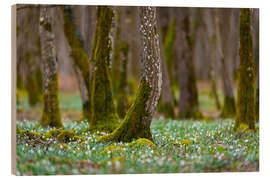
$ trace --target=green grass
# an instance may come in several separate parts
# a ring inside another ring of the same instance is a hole
[[[72,129],[78,135],[85,139],[84,143],[78,142],[71,142],[64,145],[53,138],[42,142],[30,141],[27,138],[17,141],[17,175],[43,175],[66,174],[97,174],[120,173],[167,173],[190,172],[208,172],[241,171],[258,171],[259,167],[259,132],[242,133],[241,136],[233,131],[233,121],[228,119],[208,122],[196,121],[177,121],[166,119],[156,119],[152,121],[151,129],[156,147],[150,146],[141,146],[135,143],[111,143],[103,144],[97,141],[97,137],[101,136],[101,133],[91,134],[88,130],[88,123],[84,122],[68,121],[64,121],[65,129],[69,130]],[[27,121],[18,121],[17,126],[22,129],[31,130],[41,133],[44,133],[50,130],[41,128],[36,126],[37,122]],[[114,148],[106,148],[112,145],[120,147]]]

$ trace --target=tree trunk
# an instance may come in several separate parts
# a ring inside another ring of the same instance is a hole
[[[221,11],[223,16],[222,20],[223,32],[220,28],[219,15],[216,9],[215,14],[215,21],[216,31],[217,43],[218,51],[222,66],[221,70],[222,74],[223,85],[224,91],[224,103],[221,116],[226,118],[233,117],[235,116],[236,110],[234,97],[232,83],[231,75],[229,69],[229,62],[231,61],[233,49],[231,47],[233,43],[232,38],[231,31],[231,16],[232,14],[231,9],[223,9],[219,11]],[[222,43],[224,46],[224,48],[222,48]],[[222,32],[222,36],[221,37],[221,32]],[[223,37],[223,40],[220,38]]]
[[[36,104],[41,103],[42,95],[42,77],[41,73],[40,46],[40,41],[38,32],[39,26],[38,22],[39,16],[39,8],[26,8],[28,9],[21,10],[18,15],[18,30],[20,31],[18,39],[19,39],[18,48],[20,56],[19,55],[21,65],[23,64],[27,67],[22,69],[25,73],[25,86],[28,96],[28,102],[31,107],[35,106]],[[23,79],[18,79],[21,80]]]
[[[90,131],[103,131],[110,132],[119,124],[119,119],[114,106],[112,89],[111,78],[111,41],[109,36],[111,29],[112,19],[114,15],[111,7],[99,6],[97,12],[97,21],[95,37],[93,46],[94,50],[92,55],[95,66],[93,74],[92,82],[91,87],[91,108]]]
[[[112,72],[113,90],[114,94],[117,100],[117,111],[120,118],[124,118],[126,111],[128,108],[128,94],[127,73],[127,69],[128,53],[129,47],[128,43],[123,41],[124,39],[124,32],[121,31],[121,29],[126,29],[122,20],[124,13],[121,9],[120,7],[116,7],[115,12],[115,26],[114,43],[112,68]]]
[[[189,8],[176,8],[176,42],[177,54],[176,52],[177,62],[178,80],[180,92],[179,114],[179,118],[183,119],[186,118],[200,118],[201,114],[198,108],[198,94],[196,84],[196,79],[194,70],[194,66],[192,54],[192,45],[191,38],[189,34]]]
[[[209,46],[208,46],[210,50],[209,50],[210,52],[208,64],[209,66],[209,73],[208,75],[210,79],[211,83],[212,92],[215,100],[217,109],[220,110],[221,108],[220,102],[219,99],[217,92],[216,77],[216,75],[214,67],[214,62],[216,58],[216,41],[215,30],[213,14],[211,14],[212,10],[208,9],[204,9],[203,12],[203,16],[204,28],[206,29],[208,42],[211,45]]]
[[[75,67],[76,65],[75,71],[77,78],[81,95],[83,103],[83,113],[84,117],[88,120],[90,120],[90,61],[88,57],[87,52],[84,51],[84,44],[87,43],[91,43],[89,42],[84,42],[81,34],[75,22],[74,9],[70,6],[64,6],[62,10],[63,10],[64,18],[64,32],[68,42],[71,49],[70,56],[72,57]]]
[[[43,109],[43,113],[41,119],[41,125],[45,126],[58,127],[62,127],[63,125],[61,120],[59,107],[58,96],[58,82],[57,63],[55,47],[54,36],[52,32],[52,22],[54,14],[54,8],[42,7],[41,5],[40,12],[40,30],[41,50],[43,69],[43,97],[44,104]]]
[[[160,96],[162,81],[162,76],[160,60],[159,39],[156,16],[156,7],[139,7],[140,25],[141,23],[140,29],[142,40],[142,55],[141,64],[142,68],[140,85],[136,96],[135,102],[131,106],[128,111],[124,119],[120,125],[110,134],[102,137],[100,141],[131,141],[135,138],[146,138],[152,140],[152,136],[150,131],[150,127],[153,116]]]
[[[250,12],[251,10],[247,8],[242,8],[240,15],[240,47],[239,51],[240,57],[240,62],[238,78],[238,88],[237,111],[237,116],[235,124],[235,130],[241,129],[241,126],[248,126],[249,129],[255,129],[255,100],[254,87],[255,81],[254,64],[253,57],[252,42],[252,38],[250,25]]]
[[[162,111],[163,112],[166,118],[170,118],[174,119],[174,101],[173,94],[172,92],[170,79],[168,69],[166,62],[164,53],[164,49],[162,41],[164,38],[161,32],[162,30],[161,24],[158,25],[158,26],[160,38],[159,44],[160,46],[161,62],[162,74],[162,82],[161,102],[160,100],[161,106],[160,104]]]
[[[253,48],[255,68],[256,80],[256,92],[255,107],[256,117],[256,121],[259,121],[259,9],[253,9],[252,14],[252,35],[254,40],[253,43]]]

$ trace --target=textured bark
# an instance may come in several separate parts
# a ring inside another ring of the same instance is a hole
[[[176,37],[177,51],[176,55],[177,59],[177,63],[178,79],[180,92],[179,113],[179,119],[188,118],[197,118],[201,117],[201,113],[199,112],[198,105],[198,94],[196,84],[196,79],[194,70],[194,66],[192,54],[192,41],[189,32],[190,32],[189,27],[190,27],[189,20],[189,8],[175,8],[176,24]]]
[[[156,7],[139,7],[140,25],[141,23],[140,29],[142,40],[142,55],[141,64],[142,68],[140,85],[136,96],[135,102],[131,106],[128,111],[123,121],[111,134],[104,136],[99,140],[103,141],[131,141],[135,138],[146,138],[152,140],[152,136],[150,130],[151,121],[154,114],[160,96],[162,81],[162,76],[160,59],[159,38],[157,26],[156,15]]]
[[[236,112],[235,102],[234,97],[232,83],[231,74],[229,68],[229,62],[231,62],[232,54],[233,49],[232,48],[233,40],[232,42],[231,27],[231,22],[232,10],[230,9],[222,9],[221,11],[220,9],[222,20],[222,25],[223,29],[220,29],[221,23],[220,25],[219,18],[220,15],[216,9],[215,14],[215,23],[216,29],[217,45],[218,51],[222,66],[221,70],[223,83],[224,95],[224,103],[221,116],[228,118],[229,117],[234,117]],[[224,45],[223,49],[222,45]],[[223,37],[223,39],[220,38]]]
[[[111,7],[99,6],[97,12],[97,20],[95,37],[93,47],[92,57],[95,65],[91,86],[91,109],[90,130],[94,132],[96,130],[109,132],[113,130],[119,124],[119,119],[114,106],[111,79],[111,44],[110,33],[111,29],[112,19],[114,15],[113,11]]]
[[[239,51],[240,57],[240,64],[238,73],[238,87],[237,110],[237,116],[235,124],[235,130],[237,130],[243,126],[248,126],[249,129],[255,129],[255,97],[254,88],[255,80],[254,65],[253,56],[252,43],[250,15],[251,10],[247,8],[242,8],[240,15],[240,47]]]
[[[87,53],[84,49],[84,44],[87,44],[91,42],[84,42],[81,34],[75,22],[74,9],[70,6],[65,6],[61,9],[63,10],[64,18],[64,32],[67,40],[71,49],[70,55],[72,58],[75,66],[75,71],[77,78],[80,92],[83,104],[83,112],[84,118],[90,120],[90,61]]]
[[[210,44],[209,48],[210,53],[208,61],[209,68],[209,72],[208,75],[210,79],[211,83],[212,92],[214,97],[217,109],[220,110],[221,108],[220,102],[219,99],[217,92],[216,77],[217,76],[215,72],[214,66],[214,62],[216,58],[216,38],[214,22],[213,14],[211,12],[213,11],[209,9],[204,9],[203,12],[203,18],[204,28],[206,29],[208,42]]]
[[[40,7],[40,30],[41,50],[43,70],[43,105],[44,103],[43,109],[43,113],[41,119],[41,125],[45,126],[58,127],[62,127],[63,125],[61,120],[59,107],[58,96],[58,82],[57,63],[55,47],[54,36],[52,32],[52,23],[54,15],[54,8]]]

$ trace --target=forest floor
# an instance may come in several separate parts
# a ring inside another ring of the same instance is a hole
[[[62,141],[53,137],[45,139],[46,134],[50,129],[44,129],[36,126],[38,122],[25,120],[17,122],[17,128],[38,132],[41,138],[31,138],[31,136],[20,136],[17,132],[17,175],[43,175],[66,174],[91,174],[132,173],[168,173],[191,172],[236,172],[259,171],[259,133],[255,132],[238,134],[233,131],[233,121],[229,119],[210,121],[180,121],[164,119],[156,119],[152,121],[151,129],[155,145],[146,141],[134,141],[130,143],[115,143],[113,142],[105,144],[98,142],[97,138],[105,134],[101,132],[93,134],[88,131],[88,123],[68,120],[64,121],[65,130],[73,130],[78,137],[76,141]]]
[[[214,99],[209,92],[209,88],[200,86],[199,97],[199,107],[206,118],[198,120],[188,120],[180,121],[168,119],[164,119],[160,114],[154,119],[151,126],[151,130],[155,144],[142,140],[129,143],[115,143],[113,142],[105,144],[98,142],[98,137],[106,134],[104,132],[90,133],[88,123],[81,120],[81,101],[79,93],[60,93],[59,99],[62,118],[65,132],[74,133],[72,138],[57,139],[56,136],[48,136],[48,132],[55,132],[50,128],[45,129],[37,126],[42,110],[42,105],[40,104],[33,108],[28,106],[26,93],[21,91],[21,96],[20,103],[17,107],[17,175],[84,174],[139,173],[167,173],[190,172],[236,172],[259,171],[259,132],[247,132],[237,133],[233,131],[234,119],[221,119],[217,118],[220,112],[216,109]],[[221,103],[223,99],[222,91],[218,91]],[[18,131],[27,130],[23,134]],[[259,129],[259,123],[255,124]]]

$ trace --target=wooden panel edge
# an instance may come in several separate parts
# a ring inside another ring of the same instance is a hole
[[[11,102],[12,100],[11,105],[11,173],[14,175],[16,175],[16,76],[16,63],[17,53],[16,55],[17,50],[17,46],[16,29],[16,23],[17,25],[16,16],[16,5],[12,5],[11,8]]]

